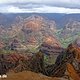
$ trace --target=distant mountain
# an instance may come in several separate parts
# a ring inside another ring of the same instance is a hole
[[[72,43],[75,45],[79,47],[80,47],[80,35],[79,38],[78,36],[76,40],[75,38],[75,41]]]
[[[70,14],[56,13],[20,13],[12,14],[14,13],[9,14],[11,13],[3,14],[0,13],[0,24],[4,24],[2,25],[7,26],[9,25],[10,27],[10,24],[14,23],[16,17],[19,16],[23,18],[26,18],[32,15],[38,15],[50,20],[54,20],[56,22],[57,28],[63,28],[68,21],[71,20],[80,21],[80,14]]]
[[[0,31],[1,29],[0,35],[0,39],[2,40],[10,46],[8,47],[12,47],[12,49],[14,45],[15,46],[14,48],[16,47],[17,49],[18,45],[21,49],[21,45],[25,46],[30,45],[39,45],[44,42],[46,41],[51,43],[52,42],[54,41],[54,37],[56,39],[57,37],[53,34],[57,31],[56,26],[56,24],[54,20],[50,20],[38,15],[32,15],[26,18],[20,17],[22,16],[16,16],[12,23],[11,22],[8,26],[4,26],[2,23],[0,26]],[[15,45],[14,40],[16,39],[18,42],[19,43]]]
[[[77,21],[72,20],[68,21],[68,22],[63,29],[62,33],[64,37],[68,38],[66,37],[71,35],[68,34],[75,35],[80,32],[80,21]]]
[[[8,44],[10,41],[14,41],[12,40],[16,38],[22,43],[26,43],[27,44],[31,43],[32,44],[36,44],[34,43],[40,44],[44,41],[49,38],[53,40],[54,38],[54,37],[59,39],[62,44],[67,46],[70,42],[74,41],[80,34],[80,14],[67,14],[51,13],[44,13],[46,14],[42,13],[25,13],[9,14],[11,13],[7,14],[1,14],[0,12],[0,40],[4,42],[6,41]]]
[[[69,20],[64,27],[59,33],[58,35],[60,40],[61,39],[62,44],[65,45],[66,45],[67,48],[68,44],[72,43],[74,40],[75,42],[75,38],[76,40],[80,35],[80,21],[74,20]]]

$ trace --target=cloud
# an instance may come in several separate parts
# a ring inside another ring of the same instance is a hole
[[[41,3],[50,3],[54,2],[55,4],[55,2],[59,3],[57,2],[62,3],[76,3],[80,2],[80,0],[0,0],[0,3],[13,3],[17,2],[15,3],[19,2],[17,3],[28,2]]]
[[[80,0],[0,0],[0,12],[3,13],[27,13],[31,12],[42,13],[80,13]]]
[[[24,2],[29,3],[29,2],[32,3],[30,2],[37,3],[42,3],[43,0],[28,0],[30,1],[26,0],[0,0],[0,3],[26,3]],[[44,1],[45,1],[46,0],[44,0]],[[48,1],[49,1],[50,0],[48,0]]]
[[[80,0],[0,0],[0,4],[9,4],[16,3],[14,4],[18,3],[16,4],[27,3],[25,4],[30,3],[35,3],[39,4],[50,5],[58,7],[62,7],[73,8],[80,8]]]
[[[37,7],[26,8],[21,8],[17,7],[10,5],[12,6],[7,6],[6,8],[6,6],[2,8],[0,8],[0,12],[3,13],[33,13],[31,12],[38,13],[68,13],[66,14],[73,13],[80,13],[80,9],[73,9],[69,8],[59,7],[52,6],[42,5]],[[28,4],[28,6],[28,7],[30,6]],[[27,6],[26,6],[26,7],[27,7]]]

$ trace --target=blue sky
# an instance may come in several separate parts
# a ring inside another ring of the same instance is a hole
[[[73,13],[80,13],[80,0],[0,0],[0,12],[3,13],[31,13],[29,12],[33,13],[31,12],[40,13],[68,13],[66,14]]]

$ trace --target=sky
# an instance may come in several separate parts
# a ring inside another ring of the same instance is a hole
[[[68,14],[73,13],[80,13],[80,0],[0,0],[0,13],[64,13]]]

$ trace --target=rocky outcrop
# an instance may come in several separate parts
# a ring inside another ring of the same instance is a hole
[[[43,43],[42,43],[40,47],[40,51],[41,51],[46,54],[48,55],[52,55],[52,54],[56,55],[60,53],[61,53],[62,49],[61,50],[61,45],[57,38],[56,37],[52,37],[48,36],[50,37],[45,37],[45,39]]]
[[[76,34],[77,36],[80,31],[80,22],[78,21],[71,20],[67,22],[64,28],[64,30],[63,28],[61,35],[62,33],[63,38],[66,37],[64,38],[71,36],[75,35],[73,36],[75,36]]]

